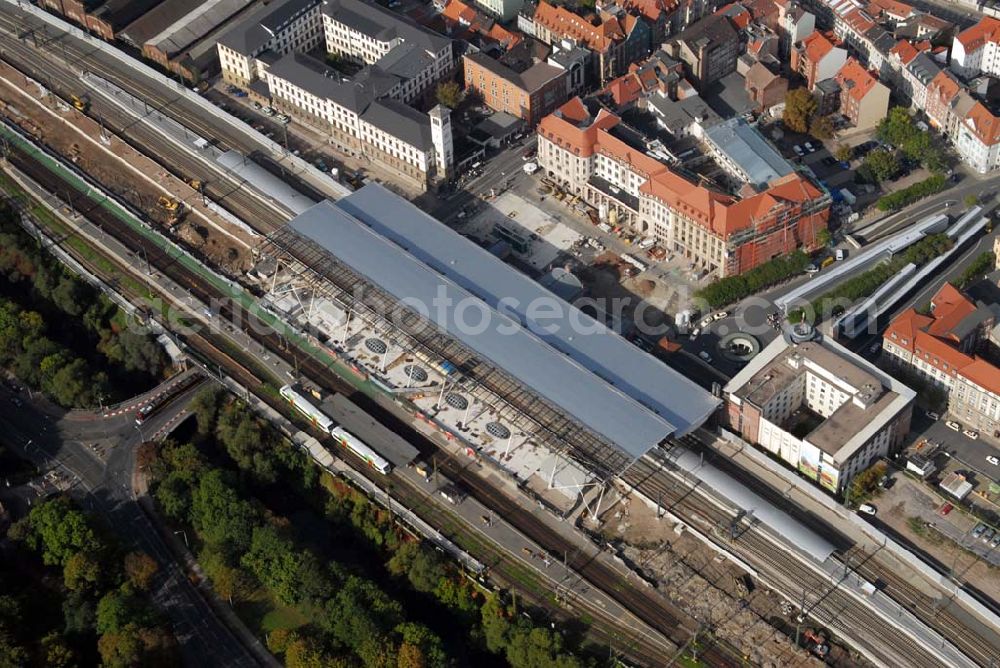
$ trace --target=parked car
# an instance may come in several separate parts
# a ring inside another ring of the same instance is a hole
[[[950,503],[946,503],[939,509],[938,513],[942,516],[946,516],[953,510],[954,506]]]
[[[940,415],[938,413],[931,411],[926,411],[925,413],[926,417],[934,421],[936,421],[940,419]]]
[[[835,252],[835,261],[841,261],[847,258],[847,251],[844,249],[837,249]]]
[[[815,264],[809,264],[805,269],[805,273],[810,274],[814,274],[819,272],[820,268]]]
[[[693,340],[697,339],[701,332],[701,327],[697,327],[691,331],[689,335],[689,339]]]
[[[973,440],[979,439],[979,435],[977,431],[969,429],[965,429],[962,433],[967,437]]]
[[[870,504],[863,504],[858,507],[859,512],[870,515],[876,515],[877,511],[876,507]]]
[[[996,549],[994,548],[1000,547],[1000,533],[997,533],[990,542],[990,547]]]
[[[991,464],[995,466],[1000,466],[1000,460],[995,456],[990,455],[986,456],[986,461]]]
[[[980,523],[972,530],[972,534],[973,538],[978,538],[984,533],[987,528],[985,524]]]
[[[946,427],[954,431],[959,432],[962,430],[961,424],[957,422],[953,421],[946,421]]]
[[[723,319],[729,317],[729,313],[726,311],[721,311],[713,315],[712,320],[715,321]]]
[[[261,110],[262,106],[259,102],[255,101],[251,105],[253,109],[257,110]]]
[[[994,538],[995,532],[992,528],[987,528],[982,535],[981,539],[984,543],[988,543]]]
[[[793,147],[793,151],[800,157],[804,156],[805,155],[805,151],[803,149],[800,145],[796,145],[794,146]]]
[[[811,142],[806,141],[803,146],[805,150],[811,153],[818,149],[811,144]]]

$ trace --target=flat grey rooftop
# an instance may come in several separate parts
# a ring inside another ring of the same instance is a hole
[[[639,456],[671,435],[683,435],[703,423],[717,407],[717,400],[698,386],[482,249],[379,185],[372,184],[335,203],[321,202],[290,222],[291,229],[320,246],[354,272],[434,322],[443,331],[634,458]]]
[[[747,174],[749,183],[757,189],[763,189],[769,182],[793,172],[793,168],[763,137],[758,131],[741,118],[733,118],[708,128],[705,132],[706,137],[723,153]]]

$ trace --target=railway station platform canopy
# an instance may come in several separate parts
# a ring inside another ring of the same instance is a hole
[[[487,388],[561,442],[569,444],[599,474],[615,474],[668,438],[682,436],[703,424],[719,405],[711,394],[459,234],[378,184],[371,184],[336,202],[324,201],[307,210],[271,236],[270,244],[339,289],[341,294],[356,294],[358,280],[368,288],[363,294],[368,306],[385,314],[402,305],[409,316],[404,331],[472,381]]]

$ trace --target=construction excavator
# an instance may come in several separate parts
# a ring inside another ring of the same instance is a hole
[[[89,110],[90,103],[89,99],[85,97],[81,97],[74,94],[75,95],[71,95],[71,100],[74,107],[79,111],[85,113]]]
[[[183,219],[184,208],[182,203],[176,199],[165,196],[159,196],[157,203],[160,209],[167,213],[168,217],[168,224],[174,224]]]

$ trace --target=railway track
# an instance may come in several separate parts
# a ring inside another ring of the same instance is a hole
[[[639,592],[620,575],[578,551],[576,546],[550,530],[530,513],[519,508],[509,499],[478,476],[466,472],[458,461],[438,455],[441,471],[463,482],[480,501],[503,512],[509,522],[552,555],[572,554],[569,564],[583,574],[591,585],[613,595],[619,602],[635,612],[637,617],[680,645],[690,638],[691,630],[679,621],[677,612]],[[102,207],[93,207],[85,213],[106,232],[129,248],[146,248],[149,265],[189,291],[202,302],[220,302],[220,315],[225,319],[254,317],[246,312],[237,312],[221,293],[211,289],[182,264],[158,247],[144,242],[142,236]],[[355,391],[327,367],[309,357],[297,360],[303,374],[348,396],[360,406],[409,441],[423,453],[429,455],[435,452],[435,447],[368,397]],[[187,336],[186,343],[229,371],[236,379],[251,388],[259,386],[264,380],[200,333]],[[16,168],[51,192],[76,192],[82,200],[85,195],[18,147],[11,147],[9,160]],[[258,342],[275,351],[283,348],[281,336],[255,318],[248,327]],[[664,657],[650,646],[645,649],[642,638],[633,638],[631,652],[655,666]],[[738,664],[710,646],[701,656],[715,666],[733,666]],[[265,395],[264,400],[278,410],[285,411],[284,403]],[[346,460],[360,472],[369,475],[369,470],[359,462]],[[617,639],[613,634],[605,632],[607,640]]]
[[[217,140],[226,146],[246,152],[257,150],[257,146],[237,130],[206,123],[200,116],[200,112],[180,96],[164,94],[159,86],[137,77],[129,77],[91,58],[85,48],[79,48],[70,40],[63,40],[64,44],[48,46],[56,53],[63,45],[75,61],[135,95],[146,98],[167,115],[172,116],[196,132]],[[994,660],[997,655],[993,647],[948,613],[942,614],[930,598],[914,590],[908,591],[901,587],[893,587],[890,596],[909,606],[920,619],[945,633],[959,648],[980,660]],[[227,188],[209,181],[207,194],[214,198],[222,198],[228,208],[264,233],[271,231],[278,225],[272,217],[261,215],[259,202],[232,184]],[[173,169],[195,167],[188,156],[179,156],[176,147],[169,147],[153,133],[136,130],[134,119],[123,119],[120,111],[109,110],[108,117],[119,122],[118,130],[136,142],[136,147],[149,155],[169,157]],[[310,358],[298,360],[305,374],[350,395],[358,403],[363,404],[350,388],[326,367]],[[4,42],[6,51],[17,53],[16,61],[22,66],[39,75],[38,80],[53,79],[31,69],[35,52],[28,46],[8,37]],[[273,349],[284,347],[279,335],[268,334],[266,326],[263,333],[258,333],[258,339]],[[866,572],[884,581],[889,581],[894,577],[882,567],[869,565]],[[62,74],[57,79],[63,93],[73,90],[73,78]],[[197,281],[188,281],[187,288],[203,299]],[[0,16],[0,24],[13,29],[16,22],[11,18]],[[366,407],[376,415],[386,412],[369,400]],[[476,476],[470,474],[462,477],[470,487]],[[789,558],[785,555],[778,560],[787,562]],[[242,317],[256,318],[243,312]]]
[[[239,179],[227,174],[221,166],[209,167],[201,160],[178,147],[152,128],[98,95],[92,95],[88,115],[101,121],[110,131],[130,144],[133,148],[156,161],[165,170],[182,180],[196,178],[202,181],[205,196],[221,205],[265,234],[289,220],[289,214],[274,207],[247,191],[245,184]],[[43,71],[33,50],[23,43],[0,35],[0,42],[4,45],[2,59],[26,76],[43,83],[67,102],[72,94],[81,94],[80,78],[62,69],[47,65]]]
[[[729,542],[727,529],[735,516],[714,506],[700,491],[674,479],[665,477],[661,466],[644,459],[636,463],[626,478],[627,482],[651,498],[662,498],[665,509],[685,518],[702,518],[695,526],[713,537],[717,543],[746,558],[770,581],[795,591],[805,592],[809,616],[825,624],[847,623],[850,634],[856,643],[862,643],[865,651],[886,665],[941,666],[942,662],[917,643],[850,595],[834,586],[828,579],[775,545],[754,528],[742,529],[735,541]],[[984,641],[964,638],[960,642],[952,635],[952,642],[982,665],[989,665],[997,650]],[[891,640],[877,645],[865,639],[870,637]],[[863,576],[870,576],[878,571],[853,569]],[[723,538],[716,532],[722,528]]]

